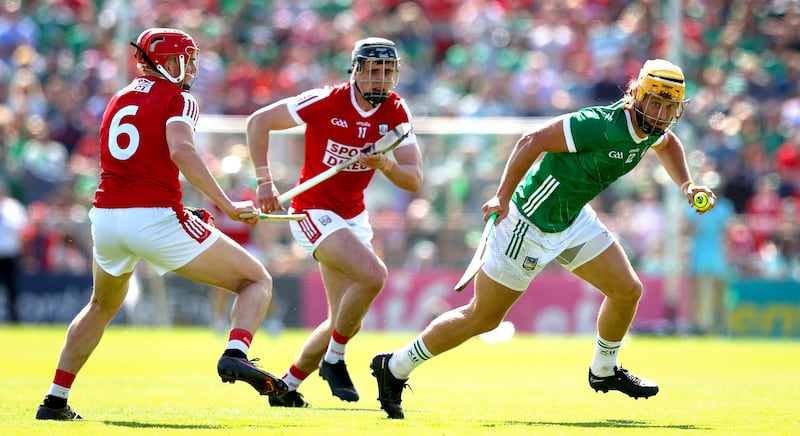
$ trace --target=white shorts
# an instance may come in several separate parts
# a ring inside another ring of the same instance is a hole
[[[131,272],[140,258],[152,264],[159,276],[182,267],[206,250],[220,237],[220,231],[189,213],[189,219],[181,224],[173,208],[92,208],[89,213],[91,223],[91,231],[94,244],[93,249],[94,258],[100,267],[109,274],[116,276]]]
[[[306,252],[313,256],[316,249],[326,238],[336,231],[347,228],[352,231],[359,240],[372,250],[373,229],[369,222],[369,216],[366,210],[352,219],[345,219],[330,210],[316,209],[308,209],[303,212],[308,217],[301,221],[290,221],[290,227],[293,237]],[[287,213],[297,213],[291,207]]]
[[[555,260],[567,269],[571,271],[599,255],[615,241],[614,237],[599,220],[594,210],[587,204],[570,227],[561,232],[555,233],[543,232],[520,214],[514,203],[511,203],[509,215],[496,227],[487,244],[487,257],[482,269],[486,275],[495,281],[514,290],[525,291],[535,276],[539,274],[550,261]]]

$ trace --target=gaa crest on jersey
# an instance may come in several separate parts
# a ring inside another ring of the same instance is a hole
[[[531,271],[535,269],[538,264],[539,259],[530,256],[526,256],[524,260],[522,265],[523,269]]]
[[[380,135],[384,135],[388,132],[389,128],[388,124],[379,124],[378,127]]]
[[[346,128],[348,127],[348,123],[344,120],[339,118],[332,118],[331,120],[331,124],[339,127]]]
[[[609,150],[608,156],[613,159],[620,160],[624,159],[624,154],[621,152],[617,150],[611,150],[610,152]]]

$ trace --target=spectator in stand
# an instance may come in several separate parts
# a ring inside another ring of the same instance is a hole
[[[779,194],[780,178],[778,175],[773,173],[760,177],[756,183],[756,189],[754,195],[747,200],[745,212],[748,226],[751,230],[756,248],[760,249],[762,245],[771,240],[776,229],[782,212],[782,199]]]
[[[39,39],[40,30],[38,25],[26,12],[24,2],[2,2],[0,5],[0,62],[9,64],[13,53],[17,47],[25,45],[35,46]]]
[[[17,306],[17,298],[19,291],[19,275],[21,271],[22,238],[23,232],[28,221],[28,215],[24,206],[20,201],[9,194],[5,180],[0,180],[0,286],[4,287],[6,307],[6,320],[11,323],[18,323],[20,319]]]
[[[760,117],[761,115],[761,131],[759,134],[764,144],[764,149],[768,159],[773,158],[777,149],[786,142],[787,138],[786,133],[780,123],[780,102],[777,98],[772,100],[765,101],[761,108]]]
[[[752,233],[745,220],[746,216],[740,215],[735,215],[730,221],[727,226],[726,239],[726,249],[729,254],[729,261],[732,268],[732,276],[737,277],[751,278],[759,276],[759,251]]]
[[[793,133],[775,152],[775,170],[780,177],[781,183],[779,193],[782,197],[800,194],[800,129],[796,129]]]
[[[610,104],[616,101],[621,93],[621,89],[619,84],[621,81],[618,72],[620,66],[611,63],[604,65],[602,69],[603,73],[598,81],[593,84],[591,93],[593,102],[599,105]]]
[[[49,103],[45,97],[43,87],[39,77],[33,67],[39,55],[32,46],[24,45],[17,48],[14,52],[13,60],[16,69],[10,80],[8,95],[8,104],[18,116],[27,117],[34,116],[43,117],[49,109]]]
[[[761,247],[759,259],[760,276],[769,280],[788,281],[796,281],[800,282],[800,232],[795,224],[790,221],[784,221],[777,229],[772,239]],[[797,211],[791,205],[791,213],[794,218]]]
[[[26,118],[23,132],[29,136],[21,145],[18,156],[24,188],[24,198],[26,202],[45,200],[52,191],[63,186],[65,182],[70,182],[67,164],[68,152],[64,145],[51,139],[49,125],[42,116],[34,115]]]

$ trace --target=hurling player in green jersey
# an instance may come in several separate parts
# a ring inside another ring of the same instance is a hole
[[[391,418],[402,418],[401,394],[411,371],[423,362],[457,346],[472,337],[496,328],[509,310],[545,265],[554,260],[602,292],[605,298],[599,310],[595,351],[588,373],[589,386],[597,391],[617,390],[635,398],[657,395],[658,387],[654,382],[633,375],[617,363],[618,351],[633,319],[643,290],[642,285],[621,246],[602,223],[588,203],[613,182],[634,168],[651,147],[666,171],[691,206],[694,193],[706,192],[712,207],[717,197],[709,188],[692,183],[681,142],[671,129],[684,113],[685,80],[681,68],[665,60],[657,59],[647,61],[620,101],[608,106],[587,108],[556,118],[537,130],[524,134],[517,142],[508,160],[495,195],[483,205],[484,220],[496,213],[496,226],[488,241],[485,263],[475,279],[475,294],[470,303],[438,316],[415,340],[393,353],[378,354],[373,358],[372,367],[378,383],[381,406]]]

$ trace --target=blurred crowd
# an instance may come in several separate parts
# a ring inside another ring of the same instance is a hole
[[[28,222],[19,236],[26,270],[88,272],[92,260],[85,215],[97,181],[98,128],[107,99],[136,73],[128,42],[149,26],[177,27],[191,34],[200,47],[200,77],[193,90],[204,114],[245,115],[265,104],[313,87],[346,81],[353,42],[370,34],[396,40],[402,56],[399,90],[417,116],[485,117],[489,116],[550,117],[588,105],[615,102],[646,59],[660,57],[678,61],[686,71],[689,106],[677,129],[687,147],[697,182],[711,185],[730,206],[721,224],[694,238],[718,239],[731,275],[800,280],[799,215],[800,197],[800,3],[789,0],[683,0],[679,26],[673,25],[664,0],[255,0],[246,2],[227,0],[5,0],[0,3],[0,177],[6,190],[27,208]],[[477,222],[451,225],[461,211],[477,212],[498,179],[514,137],[485,137],[434,145],[453,148],[457,153],[444,153],[425,143],[427,188],[416,199],[403,196],[375,211],[378,248],[385,251],[389,264],[423,268],[433,265],[463,266]],[[625,244],[638,268],[662,274],[667,213],[662,203],[667,189],[673,189],[652,159],[596,201],[596,207]],[[294,252],[286,235],[275,237],[284,245],[271,255]],[[288,257],[284,266],[288,271],[305,264]],[[693,235],[692,220],[686,219],[685,235]],[[216,156],[222,166],[228,156]]]

